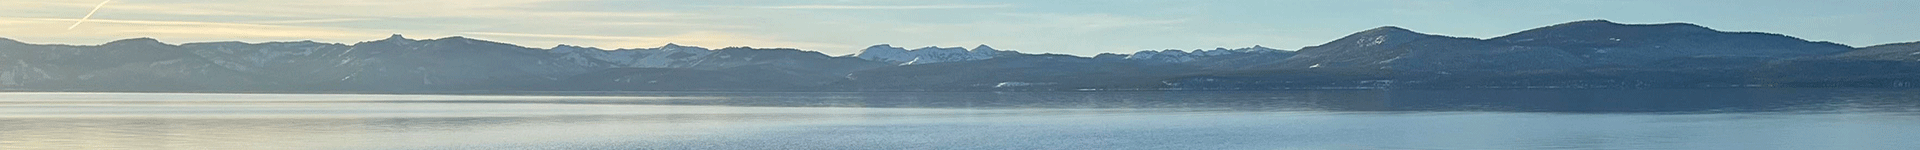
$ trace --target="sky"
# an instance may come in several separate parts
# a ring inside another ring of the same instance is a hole
[[[455,35],[545,49],[560,44],[606,48],[651,48],[669,43],[707,47],[799,48],[835,55],[851,54],[871,45],[886,44],[903,47],[971,47],[983,44],[1030,53],[1057,53],[1087,56],[1100,53],[1128,53],[1141,50],[1235,48],[1258,45],[1287,50],[1324,43],[1351,33],[1382,26],[1397,26],[1425,33],[1478,38],[1489,38],[1538,27],[1580,20],[1604,19],[1625,23],[1692,23],[1726,31],[1749,31],[1779,33],[1816,41],[1829,41],[1859,47],[1890,43],[1920,41],[1919,0],[1847,0],[1825,1],[1783,0],[1398,0],[882,0],[328,0],[306,1],[280,0],[114,0],[102,5],[102,0],[0,0],[0,36],[29,43],[93,45],[126,38],[150,37],[172,44],[223,41],[262,42],[308,40],[335,43],[352,43],[382,39],[394,33],[421,40]],[[96,7],[103,6],[84,23],[73,25]]]

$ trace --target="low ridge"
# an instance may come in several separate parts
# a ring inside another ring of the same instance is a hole
[[[217,42],[171,45],[152,38],[124,39],[93,46],[12,44],[13,40],[0,38],[0,73],[7,82],[0,89],[99,91],[366,91],[669,90],[785,90],[808,91],[963,90],[1072,90],[1105,89],[1156,90],[1202,89],[1409,88],[1566,87],[1581,88],[1662,87],[1846,86],[1851,87],[1912,86],[1920,77],[1920,44],[1902,43],[1859,48],[1768,33],[1719,31],[1687,23],[1625,24],[1604,20],[1583,20],[1530,29],[1490,39],[1463,38],[1422,33],[1391,25],[1361,31],[1318,45],[1287,52],[1262,46],[1184,50],[1149,50],[1123,54],[1105,53],[1091,57],[1054,54],[1027,54],[981,44],[970,48],[932,46],[910,49],[884,44],[873,45],[850,55],[834,57],[815,51],[737,47],[711,49],[670,43],[650,48],[605,49],[564,44],[542,49],[457,36],[418,40],[395,34],[384,39],[348,44],[310,42]]]

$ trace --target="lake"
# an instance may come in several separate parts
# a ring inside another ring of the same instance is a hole
[[[1920,146],[1920,89],[1763,88],[1759,89],[1613,89],[1407,90],[1184,91],[1094,92],[886,92],[864,93],[798,92],[542,92],[416,95],[344,94],[65,93],[0,93],[0,149],[762,149],[1743,149],[1910,149]]]

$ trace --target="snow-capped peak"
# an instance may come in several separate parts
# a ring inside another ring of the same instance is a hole
[[[855,56],[862,59],[886,62],[904,62],[912,60],[913,56],[906,56],[907,49],[892,46],[888,44],[880,44],[878,45],[874,45],[860,51]]]
[[[1281,51],[1256,45],[1254,47],[1230,49],[1222,47],[1210,50],[1198,49],[1191,51],[1185,51],[1172,49],[1155,51],[1151,50],[1139,51],[1126,56],[1124,59],[1130,60],[1172,63],[1180,63],[1192,61],[1209,57],[1248,54],[1263,54]]]
[[[854,56],[862,59],[908,65],[926,64],[946,62],[978,60],[989,59],[1001,50],[991,48],[983,44],[971,50],[958,47],[946,47],[930,46],[910,50],[886,44],[879,44],[860,51]]]

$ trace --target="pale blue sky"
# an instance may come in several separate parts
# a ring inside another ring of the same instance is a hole
[[[30,1],[0,1],[0,36],[33,43],[93,44],[133,37],[153,37],[171,43],[239,40],[250,42],[306,40],[347,43],[380,39],[397,32],[412,38],[436,38],[456,35],[542,48],[565,44],[613,48],[656,47],[669,42],[708,47],[748,46],[801,48],[836,55],[852,53],[870,45],[971,47],[980,44],[1037,53],[1064,53],[1080,55],[1158,49],[1191,49],[1261,45],[1288,50],[1322,43],[1353,32],[1386,25],[1399,26],[1426,33],[1481,38],[1488,38],[1531,28],[1578,20],[1605,19],[1626,23],[1689,22],[1722,30],[1772,32],[1809,39],[1861,46],[1920,40],[1920,1],[1897,0],[1827,1],[1761,0],[1670,1],[1666,0],[1514,0],[1486,1],[1338,0],[1233,0],[1199,1],[1092,0],[1068,1],[995,0],[975,1],[945,0],[543,0],[341,0],[310,1],[272,0],[117,0],[105,5],[91,20],[71,30],[65,29],[101,0],[34,0]]]

